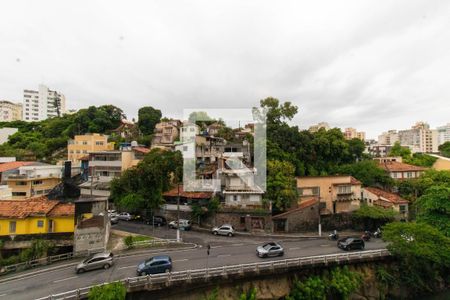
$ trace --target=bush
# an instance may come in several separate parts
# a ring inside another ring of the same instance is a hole
[[[125,300],[127,291],[124,285],[120,282],[115,282],[111,283],[99,286],[95,286],[91,288],[88,294],[88,299],[91,300]]]
[[[129,235],[131,236],[128,236],[124,238],[124,242],[127,247],[128,248],[132,248],[133,246],[133,236]]]

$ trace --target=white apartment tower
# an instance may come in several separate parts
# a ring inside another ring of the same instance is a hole
[[[398,133],[400,144],[403,146],[407,146],[411,148],[413,152],[430,153],[434,153],[438,152],[438,130],[431,130],[429,125],[424,122],[417,122],[411,129],[405,130],[400,130]]]
[[[65,96],[62,94],[55,91],[50,90],[47,86],[41,84],[38,91],[32,90],[24,90],[23,115],[23,121],[39,121],[44,120],[48,118],[54,117],[61,116],[65,113],[66,109]]]
[[[446,142],[450,142],[450,123],[446,123],[448,124],[438,127],[437,126],[438,138],[438,145],[444,144]]]

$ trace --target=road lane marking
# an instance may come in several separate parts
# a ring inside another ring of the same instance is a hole
[[[289,248],[289,250],[298,250],[302,248],[299,247],[292,247],[294,248]]]
[[[53,281],[53,283],[63,282],[64,281],[73,279],[78,278],[78,276],[74,276],[72,277],[66,278]]]
[[[328,247],[332,245],[327,244],[323,244],[319,246],[324,247]]]
[[[177,262],[188,261],[187,257],[186,259],[183,259],[175,260],[172,262]]]
[[[230,254],[224,254],[222,255],[218,255],[217,258],[222,257],[228,257],[232,255]]]
[[[118,270],[130,268],[135,268],[138,266],[134,265],[130,265],[132,266],[119,267]]]
[[[242,246],[245,244],[241,243],[237,243],[239,244],[232,244],[232,246]]]
[[[5,293],[3,294],[1,294],[0,297],[6,296],[8,294]]]
[[[222,246],[211,246],[211,249],[214,249],[224,247]]]

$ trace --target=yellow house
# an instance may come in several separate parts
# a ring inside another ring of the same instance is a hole
[[[0,201],[0,236],[43,234],[62,233],[74,233],[74,204],[70,203],[64,203],[53,200],[49,200],[45,197],[39,197],[26,200],[6,200]]]
[[[108,136],[102,134],[92,133],[94,134],[77,135],[72,139],[68,141],[68,159],[75,165],[80,163],[80,158],[86,156],[89,152],[98,151],[105,151],[114,149],[114,143],[108,143]]]

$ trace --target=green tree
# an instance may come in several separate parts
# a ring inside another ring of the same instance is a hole
[[[443,144],[439,145],[438,150],[440,151],[441,155],[446,157],[450,158],[450,141],[448,141]]]
[[[162,116],[162,115],[161,111],[150,106],[146,106],[139,109],[138,114],[138,126],[143,135],[152,135],[156,124],[161,121],[160,120]]]
[[[349,299],[350,294],[358,289],[362,282],[362,278],[359,273],[350,271],[346,265],[342,268],[336,268],[331,271],[330,282],[330,286],[329,290],[331,295],[335,295],[344,300]],[[331,297],[334,299],[337,297]]]
[[[89,300],[125,300],[126,298],[127,291],[125,286],[120,282],[112,282],[114,283],[110,283],[93,287],[89,290],[88,297]]]
[[[267,163],[267,191],[265,195],[266,199],[272,202],[275,207],[280,210],[284,210],[290,207],[291,203],[297,198],[297,195],[295,173],[294,167],[290,163],[285,161],[269,160]]]
[[[441,231],[446,236],[450,237],[450,186],[438,185],[437,186],[433,186],[427,189],[423,195],[417,200],[416,205],[418,209],[417,220],[419,222],[423,222],[433,226]]]
[[[257,293],[257,289],[253,287],[254,288],[252,288],[246,292],[243,292],[240,296],[239,300],[256,300]]]
[[[390,223],[383,227],[383,239],[388,242],[388,249],[398,260],[400,264],[398,269],[400,278],[399,281],[409,288],[412,293],[420,293],[426,291],[431,291],[439,280],[447,275],[450,267],[450,239],[437,229],[427,224],[412,222],[407,223],[401,222]]]
[[[435,162],[437,159],[437,158],[426,154],[418,153],[414,153],[410,158],[404,159],[404,162],[410,164],[418,166],[428,167],[432,167]]]
[[[391,149],[388,155],[391,156],[401,156],[403,159],[407,159],[411,157],[411,150],[407,147],[405,147],[401,146],[400,142],[395,142],[394,146]]]
[[[325,300],[327,296],[327,284],[325,280],[318,276],[312,276],[302,280],[296,280],[288,296],[286,296],[286,300],[301,300],[305,299],[312,300]]]
[[[294,105],[290,102],[285,102],[282,104],[280,104],[280,101],[275,98],[269,97],[260,101],[260,107],[266,110],[266,116],[267,124],[281,124],[285,120],[290,120],[296,115],[298,111],[298,107]]]
[[[393,221],[398,214],[394,210],[390,209],[385,209],[380,207],[374,206],[369,206],[364,204],[360,206],[360,208],[353,213],[352,218],[356,221],[362,223],[364,229],[373,229],[385,224],[388,222]]]
[[[341,174],[350,175],[354,177],[362,182],[364,186],[378,186],[386,188],[394,185],[394,181],[384,170],[379,167],[375,161],[371,160],[364,160],[359,162],[351,164],[347,164],[336,167],[331,173],[337,174]]]

